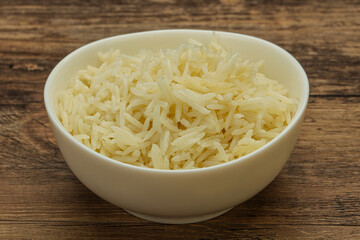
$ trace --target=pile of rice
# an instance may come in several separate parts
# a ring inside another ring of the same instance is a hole
[[[275,137],[288,125],[295,113],[298,103],[296,99],[287,97],[287,89],[276,81],[268,78],[258,71],[262,63],[251,63],[240,58],[240,53],[227,51],[215,39],[206,45],[191,39],[176,49],[161,50],[155,53],[143,48],[136,56],[125,55],[118,50],[112,50],[98,55],[101,62],[100,66],[90,66],[78,72],[66,90],[60,92],[58,96],[58,117],[65,129],[79,141],[95,151],[116,160],[137,166],[160,169],[187,169],[207,167],[224,163],[245,155],[263,146]]]

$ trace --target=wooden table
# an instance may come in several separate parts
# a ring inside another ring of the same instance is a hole
[[[56,0],[52,1],[1,0],[0,5],[0,215],[0,239],[211,239],[360,239],[360,38],[360,1],[249,1],[239,2],[235,0],[205,1],[177,1],[167,0],[111,2],[105,1]],[[43,101],[43,89],[47,76],[55,65],[70,52],[87,43],[109,36],[139,31],[170,28],[186,28],[220,30],[247,34],[266,39],[284,48],[297,58],[306,70],[311,84],[311,93],[305,121],[297,144],[286,166],[277,178],[261,193],[218,218],[199,223],[186,225],[166,225],[149,222],[135,217],[97,197],[76,179],[63,160],[50,129]]]

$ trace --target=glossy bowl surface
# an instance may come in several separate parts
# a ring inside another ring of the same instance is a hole
[[[279,173],[288,159],[296,141],[304,116],[309,94],[309,83],[305,72],[296,59],[283,49],[267,41],[246,35],[226,32],[216,32],[221,44],[226,47],[240,52],[243,59],[248,59],[253,62],[264,60],[262,71],[267,77],[278,80],[289,89],[289,95],[298,98],[300,102],[297,112],[293,120],[281,134],[263,147],[248,155],[221,165],[201,169],[183,170],[161,170],[136,167],[110,159],[88,148],[75,140],[62,126],[55,114],[56,109],[55,98],[56,92],[65,88],[77,71],[89,65],[98,65],[97,52],[117,48],[126,53],[131,54],[137,53],[139,49],[146,48],[155,51],[161,48],[175,48],[180,44],[191,38],[201,42],[209,42],[214,32],[205,30],[160,30],[121,35],[100,40],[86,45],[71,53],[58,63],[49,76],[46,83],[44,93],[45,104],[51,125],[59,147],[68,165],[80,181],[96,194],[109,202],[122,208],[136,216],[156,222],[167,223],[185,223],[198,222],[218,216],[255,195],[267,186]]]

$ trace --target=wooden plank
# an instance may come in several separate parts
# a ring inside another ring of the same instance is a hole
[[[161,234],[161,239],[251,239],[274,239],[275,235],[275,226],[239,225],[235,229],[230,225],[206,224],[172,225],[166,225],[150,223],[133,222],[111,223],[77,222],[7,222],[3,223],[0,233],[0,238],[5,237],[10,240],[13,239],[54,239],[143,239],[158,239]]]
[[[357,226],[348,226],[344,227],[332,226],[312,226],[314,225],[304,226],[283,225],[276,228],[276,239],[299,239],[303,240],[310,239],[360,239],[360,228]]]
[[[164,225],[149,223],[136,223],[132,222],[122,223],[105,223],[75,222],[19,222],[6,222],[2,224],[2,228],[0,232],[0,238],[13,239],[61,239],[112,239],[116,238],[127,239],[153,239],[158,237],[160,232],[162,233],[162,239],[194,239],[261,239],[356,239],[360,238],[360,228],[356,226],[327,226],[299,225],[301,226],[285,225],[278,226],[272,225],[236,225],[235,230],[232,226],[212,224],[169,225]]]

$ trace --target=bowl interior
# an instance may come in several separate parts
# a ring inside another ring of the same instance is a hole
[[[60,90],[65,89],[69,82],[80,69],[84,69],[88,65],[98,65],[99,61],[97,57],[97,53],[106,51],[110,49],[120,49],[123,53],[130,54],[136,54],[141,48],[145,48],[156,51],[162,48],[175,48],[188,39],[192,38],[200,42],[209,42],[214,34],[214,31],[198,30],[161,30],[122,35],[108,38],[91,43],[80,48],[71,53],[62,60],[54,69],[47,80],[44,93],[45,103],[49,116],[57,126],[64,130],[56,116],[57,105],[56,102],[56,92]],[[256,62],[261,60],[265,61],[261,70],[267,77],[278,80],[288,88],[290,96],[298,98],[300,102],[298,109],[293,121],[298,121],[306,107],[309,91],[309,87],[306,74],[301,66],[294,57],[284,50],[276,45],[261,39],[246,35],[224,32],[216,32],[220,42],[225,48],[240,52],[241,58]]]

